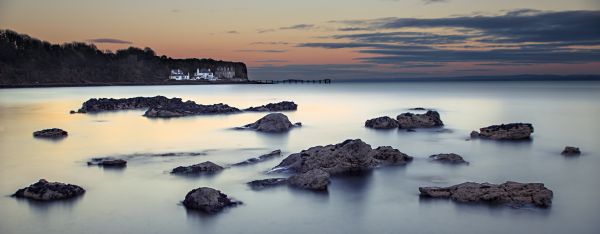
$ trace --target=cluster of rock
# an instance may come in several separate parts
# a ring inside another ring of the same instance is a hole
[[[248,159],[244,161],[232,164],[231,166],[244,166],[254,164],[268,160],[272,159],[272,158],[281,156],[281,150],[275,150],[267,154],[262,155],[258,157]]]
[[[46,129],[38,131],[33,132],[33,136],[35,137],[42,138],[54,138],[52,139],[62,138],[68,136],[68,132],[58,128],[52,128],[50,129]]]
[[[580,148],[571,146],[566,146],[561,153],[562,155],[567,156],[576,156],[581,154]]]
[[[189,101],[183,102],[179,98],[179,102],[172,102],[166,105],[156,106],[152,107],[145,112],[143,116],[153,118],[167,118],[189,116],[197,115],[220,114],[228,114],[242,112],[238,109],[230,106],[226,104],[218,103],[220,104],[207,105],[197,104],[193,101]]]
[[[240,201],[236,201],[232,199],[225,194],[218,190],[211,188],[205,187],[201,187],[191,191],[187,193],[183,202],[182,202],[185,207],[189,209],[198,210],[207,213],[215,213],[220,211],[227,207],[234,206],[242,203]]]
[[[510,181],[499,185],[495,184],[468,182],[448,187],[419,187],[420,196],[432,198],[448,198],[458,202],[469,203],[473,203],[484,202],[514,206],[533,205],[537,207],[546,208],[550,206],[553,198],[553,192],[545,187],[543,183],[520,183]]]
[[[511,123],[509,124],[493,125],[488,127],[480,128],[479,132],[475,131],[471,132],[471,138],[479,138],[497,140],[523,140],[530,139],[531,134],[535,131],[531,123]]]
[[[156,106],[164,106],[174,102],[181,102],[181,99],[177,98],[172,98],[170,99],[163,96],[157,96],[153,97],[145,97],[123,98],[119,99],[109,98],[98,98],[100,99],[93,98],[83,103],[81,108],[76,113],[94,113],[108,111],[127,110],[140,109],[144,109]]]
[[[449,164],[469,164],[469,162],[465,161],[462,156],[459,155],[454,153],[441,153],[443,154],[438,154],[429,156],[430,159],[437,162]]]
[[[297,110],[298,105],[291,101],[281,101],[283,102],[275,103],[269,103],[269,104],[256,107],[252,107],[245,109],[245,111],[262,112],[270,112],[289,111],[293,111]]]
[[[49,182],[44,179],[40,179],[39,181],[27,187],[20,189],[13,194],[14,197],[24,198],[41,201],[49,201],[65,199],[72,198],[81,195],[85,193],[85,191],[82,187],[75,185],[56,182]]]
[[[279,113],[272,113],[265,116],[253,123],[243,126],[238,129],[248,129],[257,131],[262,132],[277,133],[289,131],[292,128],[301,126],[301,123],[297,123],[293,124],[291,122],[285,114]]]
[[[423,114],[405,113],[398,115],[396,119],[386,116],[376,118],[365,121],[365,127],[377,129],[393,129],[398,128],[403,129],[426,128],[430,128],[441,127],[444,125],[442,121],[438,112],[430,110]]]
[[[126,167],[127,161],[122,159],[118,159],[113,157],[102,157],[98,158],[93,158],[89,161],[86,163],[90,166],[96,165],[97,166],[115,168],[119,168]]]
[[[219,172],[225,169],[224,168],[224,167],[218,165],[212,162],[208,161],[205,162],[188,166],[180,166],[175,168],[171,170],[171,174],[188,175],[210,174],[211,174]]]

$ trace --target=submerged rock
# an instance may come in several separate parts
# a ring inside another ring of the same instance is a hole
[[[375,119],[370,119],[365,122],[365,127],[377,129],[394,129],[399,127],[399,126],[398,122],[394,119],[387,116],[382,116],[384,117],[373,118]]]
[[[444,125],[442,121],[438,112],[430,110],[423,114],[404,113],[397,116],[397,120],[400,128],[404,129],[425,128],[431,128],[440,127]]]
[[[293,102],[289,101],[283,101],[281,102],[275,103],[271,103],[257,107],[252,107],[245,109],[245,111],[262,112],[269,112],[288,111],[292,111],[297,110],[298,105]]]
[[[121,167],[125,167],[127,163],[128,162],[122,159],[118,159],[111,157],[103,157],[101,158],[93,158],[89,161],[86,163],[89,165],[94,165],[106,167],[116,167],[114,168]]]
[[[272,158],[281,156],[281,150],[276,150],[266,154],[265,154],[255,158],[251,158],[244,161],[237,163],[231,165],[233,166],[243,166],[257,163],[272,159]]]
[[[287,116],[281,113],[272,113],[267,115],[253,123],[245,125],[244,128],[258,131],[262,132],[266,132],[275,133],[289,131],[294,125],[290,121]]]
[[[286,185],[288,183],[288,179],[286,178],[271,178],[267,179],[264,179],[251,181],[247,183],[252,189],[256,190],[260,190],[264,189],[278,186],[282,185]]]
[[[209,174],[216,173],[222,171],[224,168],[216,164],[209,161],[189,166],[180,166],[175,168],[170,172],[173,174],[181,174],[185,175],[196,174],[203,174],[201,173]]]
[[[196,104],[196,103],[192,101],[188,101],[184,102],[178,101],[180,102],[173,102],[163,105],[152,107],[145,112],[143,116],[154,118],[164,118],[179,117],[197,115],[220,114],[226,114],[242,112],[238,109],[221,103],[217,104],[209,105]]]
[[[581,153],[580,149],[577,147],[570,146],[566,146],[561,153],[563,155],[567,156],[571,156],[580,155]]]
[[[34,132],[33,135],[34,137],[43,138],[62,138],[68,136],[68,132],[58,128],[53,128],[49,129],[46,129]]]
[[[315,190],[327,190],[327,186],[329,185],[330,181],[330,175],[326,171],[319,169],[315,169],[302,173],[296,174],[290,177],[288,180],[289,185],[300,188],[304,189]]]
[[[76,112],[81,113],[91,113],[107,111],[127,110],[140,109],[144,109],[156,106],[163,106],[168,104],[172,102],[181,102],[181,98],[172,98],[170,99],[163,96],[157,96],[153,97],[145,97],[123,98],[119,99],[109,98],[90,99],[82,104],[82,107]]]
[[[57,182],[49,182],[44,179],[40,179],[39,181],[25,188],[18,190],[13,196],[21,198],[24,198],[41,201],[48,201],[66,199],[75,197],[84,194],[85,190],[79,186],[70,184],[66,184]]]
[[[499,185],[486,183],[481,183],[468,182],[448,187],[419,187],[420,196],[434,198],[449,198],[458,202],[471,203],[484,202],[502,204],[513,206],[533,205],[537,207],[546,208],[550,206],[553,196],[553,192],[545,187],[543,183],[519,183],[510,181]]]
[[[211,188],[206,187],[202,187],[193,190],[187,193],[183,202],[183,204],[186,208],[191,209],[198,210],[207,213],[215,213],[223,210],[225,207],[234,206],[242,203],[241,202],[232,200],[227,195],[222,193],[218,190]]]
[[[531,134],[535,131],[531,123],[511,123],[509,124],[493,125],[488,127],[480,128],[479,132],[475,131],[471,132],[471,138],[482,138],[496,140],[522,140],[529,139]]]
[[[469,162],[465,161],[460,155],[452,153],[447,153],[449,154],[441,153],[443,154],[438,154],[429,156],[429,157],[431,160],[443,163],[452,164],[469,164]]]

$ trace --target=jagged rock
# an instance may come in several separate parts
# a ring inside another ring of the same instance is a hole
[[[429,110],[424,114],[403,113],[397,116],[397,120],[400,128],[404,129],[423,128],[429,128],[440,127],[444,125],[442,121],[438,112]]]
[[[111,157],[103,157],[101,158],[93,158],[89,161],[86,163],[89,165],[95,165],[105,167],[125,167],[127,163],[128,162],[122,159],[118,159]]]
[[[206,105],[197,104],[192,101],[187,101],[185,102],[172,102],[165,105],[158,106],[152,107],[145,112],[143,116],[154,118],[166,118],[188,116],[196,115],[219,114],[224,114],[237,113],[241,111],[235,107],[231,107],[225,104],[219,103],[220,104]]]
[[[413,157],[409,156],[408,155],[401,152],[397,149],[395,149],[390,146],[381,146],[370,152],[372,156],[383,164],[400,165],[405,165],[413,160]]]
[[[269,132],[273,133],[280,132],[284,132],[290,130],[294,125],[290,121],[287,116],[281,113],[272,113],[267,115],[253,123],[245,125],[244,128],[258,131],[263,132]]]
[[[243,166],[257,163],[272,159],[272,158],[277,157],[278,157],[281,155],[281,151],[280,150],[276,150],[266,154],[265,154],[255,158],[251,158],[244,161],[237,163],[231,165],[234,166]]]
[[[289,101],[281,101],[283,102],[275,103],[271,103],[257,107],[252,107],[245,109],[245,111],[262,112],[269,112],[288,111],[292,111],[297,110],[298,105],[293,102]]]
[[[454,164],[469,164],[469,162],[465,161],[461,156],[457,154],[451,153],[446,154],[442,153],[443,154],[438,154],[429,156],[429,157],[431,160],[443,163]]]
[[[521,183],[509,181],[499,185],[486,183],[481,183],[468,182],[444,188],[438,187],[419,187],[420,196],[434,198],[449,198],[455,201],[469,203],[485,202],[503,204],[514,206],[533,205],[537,207],[545,208],[550,206],[553,196],[553,192],[545,187],[543,183]]]
[[[219,172],[223,170],[224,168],[216,164],[209,161],[189,166],[180,166],[175,168],[170,172],[173,174],[185,174],[183,175],[192,174],[199,174],[204,173],[209,174]]]
[[[40,179],[39,181],[25,188],[18,190],[13,196],[21,198],[25,198],[35,200],[44,201],[48,201],[66,199],[78,196],[84,194],[85,190],[79,186],[70,184],[66,184],[57,182],[49,182],[44,179]]]
[[[398,122],[394,119],[387,116],[383,116],[385,117],[380,117],[372,119],[367,120],[365,123],[365,127],[367,127],[377,129],[394,129],[399,127],[399,126]]]
[[[252,189],[256,190],[260,190],[268,188],[275,187],[281,185],[285,185],[289,182],[287,178],[268,178],[270,179],[255,180],[247,183]]]
[[[315,169],[302,173],[296,174],[290,177],[288,180],[289,185],[300,188],[314,190],[326,190],[328,185],[330,182],[330,175],[326,171],[319,169]]]
[[[163,96],[157,96],[153,97],[145,97],[123,98],[119,99],[109,98],[98,98],[100,99],[93,98],[83,103],[81,108],[76,112],[81,113],[91,113],[107,111],[141,109],[165,105],[172,102],[181,102],[181,98],[172,98],[170,99]]]
[[[49,129],[46,129],[34,132],[33,135],[34,137],[45,138],[60,138],[68,136],[68,132],[58,128],[53,128]]]
[[[241,202],[232,200],[227,195],[222,193],[218,190],[211,188],[206,187],[202,187],[193,190],[187,193],[183,202],[183,204],[186,208],[191,209],[197,210],[208,213],[215,213],[223,210],[225,207],[234,206],[242,203]]]
[[[272,171],[288,170],[297,173],[303,173],[315,169],[320,169],[332,175],[348,172],[367,170],[377,167],[379,165],[394,162],[400,164],[410,161],[409,156],[405,157],[400,151],[396,152],[390,147],[381,147],[377,149],[372,149],[370,145],[357,138],[356,140],[347,140],[341,143],[335,145],[319,146],[309,148],[298,153],[292,154],[286,158],[277,166]]]
[[[562,152],[560,153],[563,155],[567,156],[571,156],[580,155],[581,153],[580,149],[578,147],[566,146]]]
[[[511,123],[509,124],[493,125],[488,127],[480,128],[480,132],[475,131],[471,132],[471,138],[482,138],[496,140],[520,140],[529,139],[531,134],[535,131],[531,123]]]

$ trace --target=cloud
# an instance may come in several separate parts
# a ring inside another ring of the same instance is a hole
[[[305,30],[315,28],[315,25],[311,24],[296,24],[298,25],[294,25],[285,27],[278,28],[281,30]]]
[[[240,32],[233,30],[229,31],[228,31],[225,33],[232,34],[237,34]]]
[[[110,38],[98,38],[94,39],[89,39],[86,41],[93,43],[101,43],[118,44],[133,44],[132,42],[118,39]]]
[[[272,49],[266,50],[249,50],[245,49],[247,50],[237,50],[237,52],[254,52],[271,53],[280,53],[287,52],[287,50],[276,50]]]
[[[253,42],[249,44],[251,45],[286,45],[290,44],[288,42],[280,41],[267,41],[263,42]]]

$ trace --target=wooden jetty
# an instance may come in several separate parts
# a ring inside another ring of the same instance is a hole
[[[310,80],[288,79],[286,80],[252,80],[255,81],[261,84],[303,84],[307,83],[308,84],[317,84],[315,83],[323,84],[327,84],[331,83],[331,79],[311,80]]]

